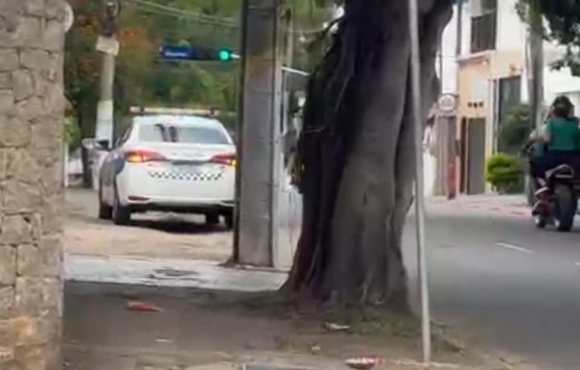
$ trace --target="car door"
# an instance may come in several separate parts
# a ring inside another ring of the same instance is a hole
[[[106,156],[102,164],[99,177],[100,177],[100,188],[101,196],[104,202],[110,205],[112,205],[113,198],[112,197],[113,172],[112,171],[113,163],[112,159],[114,155],[115,150],[111,150]]]
[[[131,125],[117,141],[112,149],[108,154],[103,164],[101,174],[103,190],[102,194],[107,203],[113,205],[114,197],[116,176],[120,173],[124,164],[124,146],[129,139],[132,131]]]

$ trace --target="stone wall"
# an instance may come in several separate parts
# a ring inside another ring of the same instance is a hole
[[[0,370],[52,370],[61,369],[59,354],[62,311],[62,248],[61,244],[63,197],[61,162],[63,131],[62,121],[64,102],[62,90],[62,67],[64,32],[64,0],[0,0]]]

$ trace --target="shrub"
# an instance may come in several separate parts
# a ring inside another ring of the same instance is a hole
[[[499,132],[499,150],[503,152],[512,153],[518,153],[526,143],[532,130],[532,125],[530,117],[530,106],[522,104],[515,107],[511,110],[507,116],[507,120],[504,123]]]
[[[523,184],[523,168],[521,160],[519,158],[503,153],[499,153],[487,159],[486,168],[486,179],[499,193],[514,193],[522,190],[521,189]]]

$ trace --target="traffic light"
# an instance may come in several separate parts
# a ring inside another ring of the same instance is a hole
[[[236,59],[238,59],[235,53],[230,49],[215,49],[195,47],[162,46],[160,49],[160,55],[163,60],[172,61],[213,61],[230,62]]]
[[[218,59],[223,62],[226,62],[231,61],[234,59],[234,55],[232,51],[228,49],[222,49],[218,51]]]

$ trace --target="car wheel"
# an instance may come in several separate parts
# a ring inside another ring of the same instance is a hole
[[[117,189],[115,187],[114,196],[114,203],[112,211],[112,217],[114,224],[119,225],[129,225],[131,218],[131,212],[129,208],[121,204],[118,193]]]
[[[113,207],[110,206],[105,203],[104,204],[102,193],[102,182],[99,187],[98,195],[99,203],[98,215],[99,219],[105,220],[109,220],[112,218],[113,212]]]
[[[213,213],[209,213],[205,215],[206,221],[206,225],[211,226],[215,226],[219,224],[220,222],[219,214]]]

